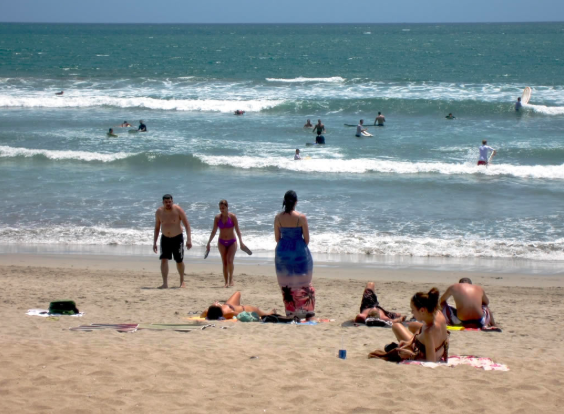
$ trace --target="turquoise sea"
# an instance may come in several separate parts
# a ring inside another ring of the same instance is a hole
[[[308,215],[312,235],[310,247],[316,259],[382,263],[436,260],[465,268],[471,264],[502,269],[506,264],[529,272],[561,273],[564,257],[564,23],[535,24],[252,25],[110,25],[0,24],[0,251],[66,249],[80,253],[115,248],[150,255],[155,212],[164,193],[170,193],[189,215],[195,247],[190,256],[200,258],[220,199],[226,198],[239,218],[246,244],[260,257],[271,257],[275,244],[271,225],[286,190],[295,189],[299,198],[298,209]],[[322,119],[327,129],[325,148],[306,147],[316,136],[302,127],[307,119]],[[385,128],[369,128],[373,138],[354,138],[355,129],[343,124],[372,123],[379,110],[387,117]],[[483,138],[499,152],[489,168],[477,167],[478,148]],[[531,102],[517,114],[512,106],[527,85],[533,89]],[[117,126],[126,120],[136,126],[141,118],[150,132],[133,134]],[[292,161],[297,147],[308,160]],[[105,133],[112,126],[119,138],[108,138]],[[233,116],[236,109],[247,111],[244,116]],[[452,111],[456,120],[444,119]]]

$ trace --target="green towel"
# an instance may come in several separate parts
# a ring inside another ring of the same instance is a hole
[[[245,311],[240,313],[237,316],[237,320],[243,322],[256,322],[260,321],[260,319],[259,315],[255,312],[251,312],[251,313]]]

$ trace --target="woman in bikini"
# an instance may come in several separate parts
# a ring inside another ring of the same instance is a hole
[[[237,248],[237,240],[234,235],[236,231],[242,250],[247,250],[247,247],[244,245],[236,216],[228,211],[228,202],[222,199],[219,203],[220,214],[215,216],[213,228],[207,246],[207,252],[210,252],[210,245],[216,234],[218,227],[220,231],[218,243],[218,248],[222,259],[223,267],[223,272],[225,283],[224,287],[233,286],[234,259]]]
[[[201,317],[204,317],[210,320],[217,320],[221,318],[227,319],[231,319],[240,313],[245,311],[250,313],[255,312],[261,317],[267,315],[276,314],[276,309],[266,312],[253,305],[240,305],[241,292],[237,291],[223,304],[217,301],[201,314]]]
[[[418,322],[411,323],[408,328],[400,323],[394,323],[392,329],[399,343],[395,346],[388,345],[384,351],[378,350],[369,354],[369,358],[381,358],[391,360],[420,360],[430,362],[448,362],[449,335],[445,318],[438,308],[440,294],[437,288],[432,288],[428,293],[418,292],[412,297],[410,305],[414,316]],[[390,351],[394,353],[395,359],[389,358]]]

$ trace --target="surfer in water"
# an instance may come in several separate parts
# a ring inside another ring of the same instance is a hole
[[[294,160],[301,160],[300,151],[299,149],[296,149],[294,157]]]
[[[479,159],[477,164],[478,166],[483,165],[487,166],[489,163],[489,159],[492,157],[496,155],[496,150],[491,147],[487,145],[487,140],[482,140],[482,144],[479,148]],[[491,157],[490,156],[490,151],[491,153]]]
[[[382,112],[378,112],[378,114],[376,118],[375,119],[374,125],[380,126],[384,126],[385,118],[385,116],[380,113]]]
[[[139,123],[138,131],[141,132],[147,132],[147,128],[145,124],[144,125],[143,120],[140,120]]]
[[[313,123],[312,125],[310,119],[307,119],[307,121],[305,125],[304,124],[304,128],[313,128]]]
[[[60,91],[60,92],[55,93],[55,95],[60,96],[62,96],[64,93],[64,91]]]
[[[363,126],[363,122],[362,118],[359,122],[358,126],[357,124],[356,135],[354,136],[359,137],[361,137],[363,132],[365,132],[368,130],[362,128]]]
[[[444,118],[449,119],[456,119],[452,113],[450,113]]]
[[[325,139],[323,135],[321,134],[325,131],[325,127],[321,120],[322,119],[318,119],[318,123],[315,125],[313,129],[316,130],[317,135],[316,138],[316,144],[325,144]]]
[[[109,132],[107,134],[108,137],[117,137],[119,136],[115,134],[112,128],[109,128]]]
[[[125,121],[119,126],[122,127],[131,127],[132,125],[130,124],[126,121]]]
[[[517,100],[517,102],[515,104],[515,111],[519,112],[522,107],[521,98],[520,96]]]
[[[233,113],[236,115],[244,115],[245,111],[241,110],[237,110]]]

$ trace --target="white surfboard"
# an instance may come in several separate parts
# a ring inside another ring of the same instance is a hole
[[[521,99],[521,103],[524,105],[528,104],[529,101],[531,97],[532,91],[530,87],[526,87],[523,92]]]
[[[374,136],[366,131],[362,131],[361,134],[366,137],[372,137]]]

